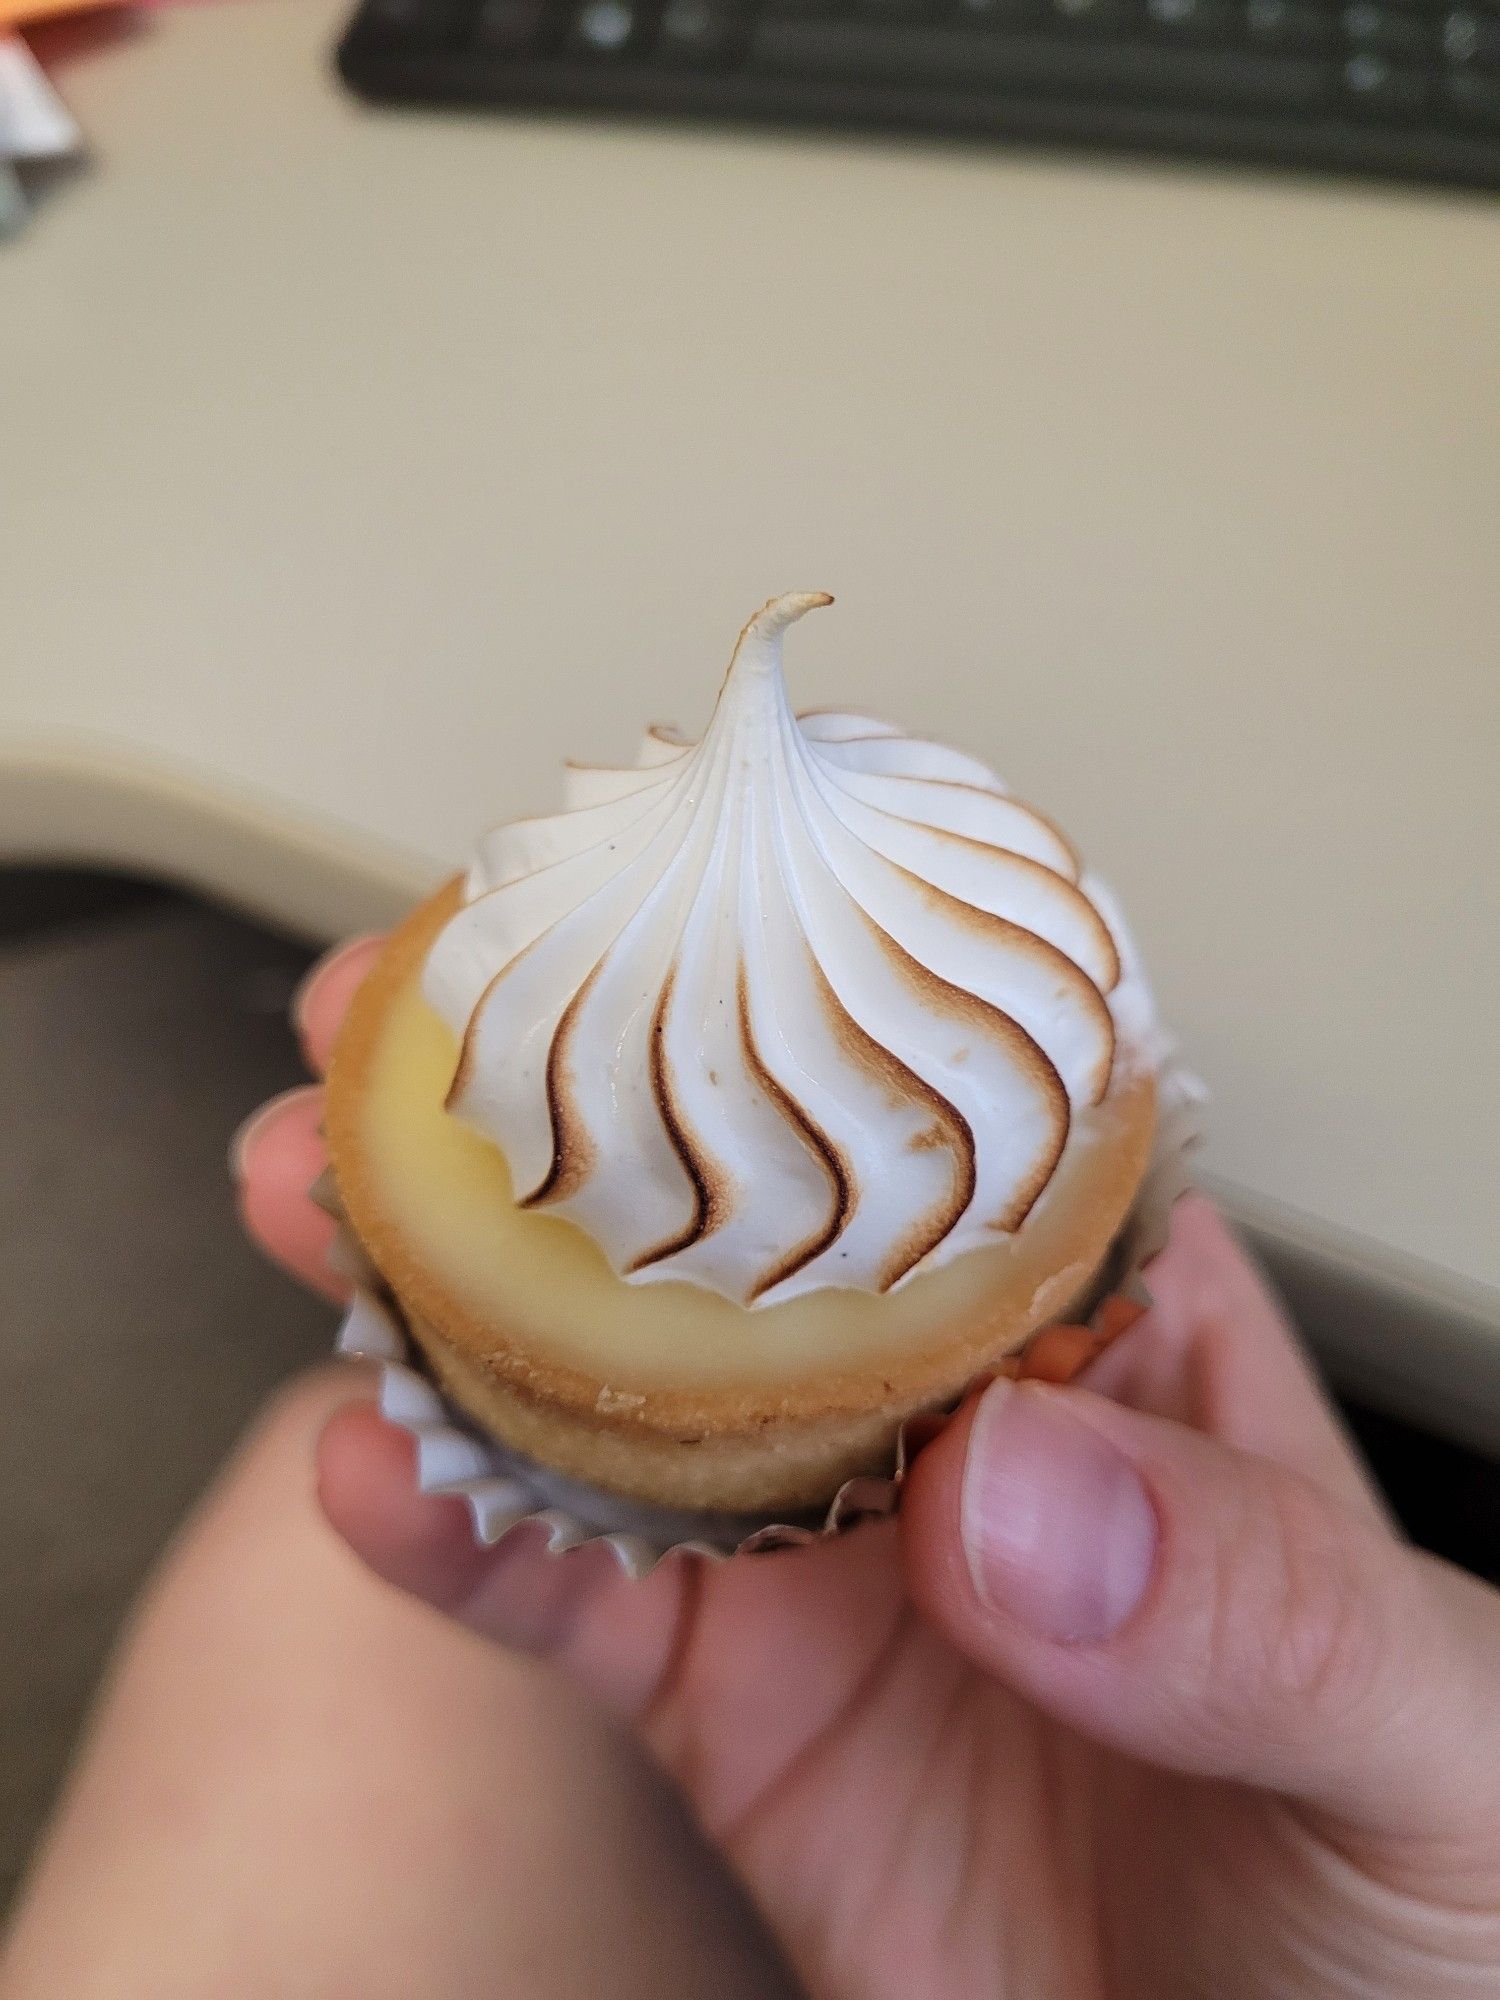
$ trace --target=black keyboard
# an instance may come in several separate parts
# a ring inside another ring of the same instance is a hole
[[[1484,189],[1500,189],[1500,0],[1329,3],[1325,0],[365,0],[338,50],[341,69],[354,88],[374,98],[928,133],[1169,153],[1410,178]]]

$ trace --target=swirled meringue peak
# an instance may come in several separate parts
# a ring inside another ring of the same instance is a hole
[[[424,970],[423,995],[463,1041],[447,1107],[502,1148],[521,1204],[561,1214],[592,1236],[625,1280],[683,1279],[755,1307],[828,1286],[884,1292],[924,1269],[1019,1229],[1116,1069],[1122,934],[1065,838],[974,758],[849,711],[792,714],[780,665],[784,629],[830,597],[806,592],[774,598],[744,628],[702,741],[652,727],[632,769],[569,766],[564,812],[503,825],[480,841],[460,909],[437,938]]]

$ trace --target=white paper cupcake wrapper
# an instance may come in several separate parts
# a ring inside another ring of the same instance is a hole
[[[491,1546],[525,1521],[541,1522],[552,1554],[600,1540],[611,1548],[624,1574],[640,1579],[668,1554],[689,1552],[717,1559],[805,1543],[895,1511],[907,1463],[908,1435],[933,1418],[914,1419],[897,1438],[889,1471],[847,1481],[822,1513],[789,1521],[759,1516],[671,1511],[634,1502],[567,1478],[480,1433],[433,1385],[396,1306],[346,1229],[341,1229],[333,1260],[357,1286],[337,1338],[338,1352],[380,1363],[380,1407],[385,1419],[407,1431],[417,1446],[417,1482],[422,1493],[462,1498],[468,1506],[477,1540]],[[1172,1205],[1188,1184],[1187,1155],[1199,1136],[1206,1092],[1194,1076],[1173,1063],[1161,1071],[1157,1137],[1147,1174],[1106,1265],[1094,1304],[1119,1293],[1148,1305],[1142,1269],[1166,1242]],[[325,1180],[314,1196],[340,1220],[337,1202]]]

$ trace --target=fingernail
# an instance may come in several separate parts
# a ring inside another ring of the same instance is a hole
[[[290,1020],[299,1038],[305,1039],[307,1010],[326,974],[352,951],[375,941],[378,934],[370,933],[347,939],[326,952],[311,965],[294,990],[289,1009]]]
[[[969,1438],[961,1498],[961,1534],[974,1587],[983,1604],[1012,1616],[1040,1637],[1059,1643],[1099,1642],[1117,1631],[1141,1603],[1150,1582],[1159,1537],[1155,1510],[1135,1469],[1111,1443],[1070,1410],[1066,1393],[1011,1383],[1001,1377],[986,1390],[977,1407]]]
[[[293,1102],[317,1094],[317,1085],[303,1085],[290,1088],[272,1097],[254,1109],[234,1131],[228,1146],[228,1165],[231,1176],[236,1182],[244,1179],[250,1156],[264,1129],[272,1122]]]

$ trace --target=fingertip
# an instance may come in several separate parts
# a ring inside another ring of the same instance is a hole
[[[303,1196],[288,1198],[281,1190],[259,1181],[241,1183],[236,1200],[241,1224],[255,1245],[283,1270],[336,1305],[346,1304],[351,1292],[351,1283],[332,1266],[331,1257],[337,1231],[333,1221]]]
[[[377,1576],[485,1637],[516,1650],[563,1663],[616,1705],[628,1705],[634,1681],[608,1626],[599,1636],[600,1658],[592,1657],[587,1637],[591,1616],[623,1583],[617,1558],[601,1541],[553,1554],[545,1522],[522,1520],[491,1547],[476,1541],[466,1503],[454,1496],[423,1494],[417,1485],[415,1440],[408,1433],[386,1421],[372,1403],[358,1403],[336,1413],[322,1432],[317,1455],[317,1490],[323,1512],[336,1533]]]
[[[307,973],[292,1000],[291,1017],[309,1067],[320,1075],[326,1070],[340,1026],[354,995],[378,957],[385,939],[373,933],[342,944],[319,959]]]
[[[271,1100],[244,1122],[230,1150],[240,1218],[251,1239],[281,1267],[337,1304],[349,1298],[349,1282],[328,1261],[337,1231],[333,1220],[310,1200],[309,1191],[328,1163],[322,1134],[323,1092],[319,1086],[305,1085]]]
[[[411,1436],[388,1423],[381,1415],[375,1400],[358,1400],[345,1405],[328,1417],[317,1443],[317,1489],[320,1502],[332,1525],[349,1541],[364,1533],[367,1525],[377,1525],[404,1484],[415,1481],[415,1446]]]
[[[1172,1205],[1169,1221],[1171,1229],[1174,1233],[1180,1230],[1214,1232],[1224,1235],[1230,1234],[1216,1201],[1197,1187],[1187,1187]]]
[[[373,1402],[360,1401],[338,1410],[324,1427],[317,1449],[317,1494],[326,1519],[357,1556],[386,1581],[440,1608],[451,1608],[471,1592],[483,1563],[483,1552],[475,1539],[466,1503],[458,1497],[424,1494],[417,1488],[416,1443],[409,1433],[387,1421]]]
[[[261,1172],[268,1160],[274,1171],[288,1152],[321,1148],[322,1088],[316,1084],[299,1084],[271,1097],[255,1107],[232,1133],[228,1149],[230,1177],[240,1182],[253,1172]]]
[[[1191,1190],[1179,1198],[1172,1209],[1168,1242],[1143,1270],[1143,1279],[1153,1299],[1156,1318],[1180,1322],[1232,1301],[1237,1309],[1254,1313],[1258,1320],[1284,1326],[1284,1314],[1255,1260],[1218,1206],[1205,1195]]]

